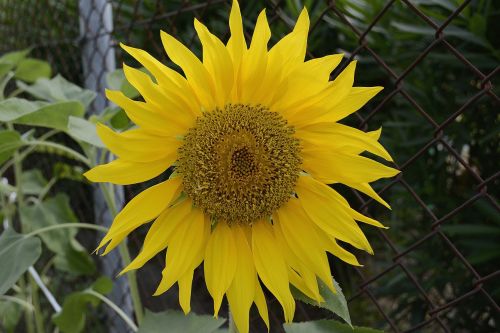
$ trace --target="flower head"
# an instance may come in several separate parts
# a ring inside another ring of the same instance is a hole
[[[147,189],[131,200],[117,216],[99,246],[107,254],[138,226],[152,221],[141,252],[124,270],[138,269],[158,253],[166,249],[166,264],[156,294],[161,294],[178,282],[180,305],[186,313],[190,311],[190,299],[193,271],[203,262],[207,288],[214,300],[214,313],[218,313],[223,297],[227,296],[238,330],[243,333],[248,331],[249,309],[254,302],[264,320],[269,326],[266,302],[261,285],[265,285],[281,304],[286,322],[293,319],[295,302],[290,291],[290,284],[318,302],[323,301],[318,288],[318,278],[334,291],[327,256],[327,252],[352,265],[359,265],[354,255],[340,246],[339,240],[371,253],[372,249],[356,221],[382,227],[380,223],[353,210],[342,196],[326,184],[342,183],[360,191],[388,206],[368,184],[378,179],[393,176],[399,171],[360,155],[364,150],[391,162],[391,157],[378,141],[380,130],[366,133],[337,122],[356,111],[383,88],[377,87],[353,87],[355,62],[351,62],[332,82],[329,75],[340,63],[343,55],[332,55],[305,61],[309,19],[306,9],[301,12],[293,31],[268,50],[268,43],[271,35],[264,10],[259,14],[249,46],[245,40],[238,2],[234,0],[229,19],[231,36],[226,45],[196,19],[194,25],[203,46],[203,60],[199,59],[172,36],[161,32],[162,41],[169,58],[182,69],[184,76],[165,66],[142,50],[123,45],[123,49],[144,65],[155,79],[139,70],[124,66],[125,77],[142,95],[144,102],[131,100],[118,91],[107,91],[108,98],[124,109],[137,128],[118,133],[101,124],[97,128],[100,138],[118,158],[110,163],[98,166],[84,174],[92,181],[131,184],[146,181],[159,175],[172,165],[176,170],[169,179]]]

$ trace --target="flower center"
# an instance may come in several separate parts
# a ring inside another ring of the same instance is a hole
[[[227,104],[224,109],[216,109],[211,112],[206,112],[196,120],[196,124],[187,133],[183,144],[179,149],[177,170],[183,177],[184,192],[193,200],[194,204],[216,219],[234,223],[250,224],[259,219],[268,217],[294,194],[294,188],[299,175],[301,162],[299,140],[294,137],[294,128],[279,114],[261,106],[237,104]]]

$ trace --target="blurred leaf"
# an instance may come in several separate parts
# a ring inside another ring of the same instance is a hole
[[[15,333],[16,326],[20,319],[22,314],[24,311],[23,307],[19,304],[0,299],[0,319],[1,327],[6,331],[1,332],[10,333]]]
[[[0,63],[0,78],[1,78],[7,74],[13,67],[14,69],[14,65],[9,63]]]
[[[115,129],[123,129],[121,130],[128,128],[130,125],[130,121],[128,117],[123,109],[119,109],[113,117],[111,118],[110,123]]]
[[[18,118],[28,114],[34,112],[40,108],[39,104],[25,99],[15,98],[9,98],[0,102],[0,121],[5,122],[10,122]]]
[[[370,328],[362,327],[352,327],[348,325],[332,320],[320,320],[316,321],[313,321],[297,323],[291,323],[283,325],[286,333],[383,333],[383,331],[378,330]]]
[[[177,333],[213,333],[227,321],[224,319],[217,319],[208,315],[199,315],[192,313],[185,315],[181,312],[177,311],[168,310],[160,313],[154,313],[146,311],[145,316],[139,328],[138,333],[164,333],[168,327],[168,332]]]
[[[28,82],[34,82],[40,78],[50,78],[51,74],[51,68],[49,64],[45,61],[40,60],[31,58],[27,58],[20,61],[17,66],[15,73],[15,78]]]
[[[82,247],[76,239],[77,228],[66,228],[64,229],[57,229],[40,235],[40,237],[49,250],[55,254],[55,267],[60,270],[76,275],[85,274],[93,274],[96,268],[86,249]],[[77,223],[77,219],[72,210],[70,205],[68,196],[63,193],[59,193],[55,196],[30,206],[23,206],[20,212],[21,218],[23,225],[26,229],[37,229],[62,223]]]
[[[69,135],[76,139],[90,144],[97,147],[104,148],[104,145],[98,136],[96,132],[96,125],[93,123],[86,120],[82,118],[70,116],[68,122],[68,126],[67,131]]]
[[[12,228],[7,228],[0,236],[0,295],[2,295],[14,285],[23,273],[27,271],[29,267],[37,261],[41,254],[41,243],[39,238],[35,237],[26,238],[24,235],[16,233]]]
[[[484,36],[485,35],[487,26],[486,21],[484,16],[479,13],[474,13],[469,22],[469,28],[473,34],[480,36]]]
[[[30,50],[31,49],[27,49],[25,50],[9,52],[5,54],[0,57],[0,64],[11,64],[16,65],[21,61],[29,54]]]
[[[62,310],[60,313],[54,315],[52,319],[53,321],[62,333],[79,333],[83,331],[85,327],[86,315],[88,309],[88,305],[95,307],[100,303],[99,299],[92,295],[82,291],[72,293],[66,297],[63,303]],[[112,282],[107,277],[101,277],[95,282],[91,288],[102,294],[102,291],[109,292],[112,286]]]
[[[10,130],[0,130],[0,165],[7,160],[12,156],[16,149],[22,146],[22,142],[20,134],[18,132]]]
[[[107,83],[109,89],[114,90],[119,90],[123,92],[126,96],[132,99],[136,98],[140,96],[139,92],[127,81],[124,74],[123,69],[119,68],[112,72],[107,73],[106,78]],[[143,68],[138,68],[143,72],[147,73],[147,71]]]
[[[68,101],[79,101],[83,104],[85,108],[89,106],[96,96],[95,92],[83,89],[80,87],[68,81],[58,74],[55,78],[49,79],[42,78],[38,80],[32,85],[27,85],[23,82],[17,81],[18,87],[37,98],[51,102]]]
[[[45,127],[57,129],[63,131],[67,130],[68,120],[70,116],[82,117],[84,113],[84,109],[81,103],[76,101],[69,101],[65,102],[60,102],[46,105],[31,113],[21,117],[15,120],[15,123],[27,125]]]
[[[448,26],[444,31],[445,36],[451,36],[459,38],[465,41],[479,45],[484,47],[488,47],[488,43],[483,39],[464,29],[454,26]],[[435,30],[429,26],[409,24],[407,23],[392,21],[391,25],[397,29],[403,32],[416,35],[422,35],[427,37],[431,37],[435,35]]]
[[[320,303],[308,297],[301,293],[298,289],[294,288],[292,290],[293,296],[297,299],[311,305],[327,309],[336,314],[340,317],[346,322],[352,326],[346,299],[339,284],[332,278],[337,293],[332,293],[330,289],[322,281],[318,281],[319,290],[321,295],[325,300],[326,302]]]
[[[37,195],[41,193],[47,184],[47,180],[43,176],[40,170],[36,169],[31,170],[27,170],[22,173],[21,178],[22,188],[24,193],[27,194]]]
[[[95,291],[99,293],[104,295],[109,293],[112,291],[113,285],[113,281],[109,278],[104,276],[99,278],[93,283],[91,288]]]

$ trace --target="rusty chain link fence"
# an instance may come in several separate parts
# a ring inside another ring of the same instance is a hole
[[[500,5],[494,1],[381,0],[319,1],[270,0],[266,1],[241,1],[247,38],[251,37],[252,25],[260,9],[266,7],[274,42],[290,30],[302,6],[306,4],[310,12],[309,58],[334,53],[345,53],[345,62],[332,74],[332,78],[353,59],[359,60],[355,85],[382,85],[386,89],[363,109],[347,119],[348,123],[365,131],[383,127],[382,139],[402,173],[392,180],[378,182],[375,190],[393,206],[391,212],[361,195],[346,188],[339,188],[355,208],[384,222],[390,230],[365,229],[375,249],[375,256],[361,256],[362,268],[347,267],[331,258],[332,272],[348,296],[353,323],[395,332],[498,332],[500,324],[500,230],[498,197],[499,131],[498,63],[500,58]],[[228,37],[227,18],[231,4],[229,0],[198,1],[176,0],[0,0],[0,53],[32,46],[32,55],[50,61],[56,71],[71,81],[97,91],[101,96],[94,103],[92,112],[97,112],[107,105],[102,93],[106,85],[106,74],[125,61],[131,65],[139,65],[121,51],[119,42],[145,49],[164,62],[169,63],[161,45],[159,29],[171,33],[200,55],[201,50],[191,23],[196,16],[225,41]],[[157,257],[138,272],[141,296],[146,308],[155,311],[178,307],[175,288],[159,298],[151,296],[161,276],[163,257]],[[211,313],[211,301],[198,269],[194,282],[192,306],[196,313]],[[89,188],[84,188],[72,198],[72,204],[81,218],[93,215]],[[329,314],[304,304],[298,304],[296,321],[324,318]],[[279,305],[269,297],[272,332],[282,332]],[[114,302],[131,312],[127,286],[124,281],[115,292]],[[95,258],[111,277],[123,268],[119,260],[107,260]],[[139,251],[145,229],[132,233],[129,244],[133,255]],[[106,314],[110,331],[122,332],[126,331],[113,314]],[[252,309],[251,326],[255,332],[265,331],[265,326]],[[129,186],[124,189],[125,202],[141,189],[137,186]]]

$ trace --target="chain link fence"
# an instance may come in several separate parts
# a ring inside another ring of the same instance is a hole
[[[331,257],[333,272],[348,297],[354,323],[396,332],[494,332],[498,330],[500,309],[498,305],[500,296],[498,263],[500,259],[499,232],[498,177],[499,143],[498,120],[499,92],[494,83],[498,80],[499,40],[493,36],[499,30],[500,9],[494,1],[447,1],[415,0],[333,1],[306,1],[311,17],[308,58],[342,52],[347,56],[332,78],[352,60],[358,59],[357,85],[384,85],[384,91],[367,106],[349,119],[350,124],[364,130],[384,127],[382,140],[394,157],[401,174],[393,180],[379,182],[376,190],[394,207],[390,213],[357,192],[341,189],[355,208],[384,222],[391,230],[366,230],[375,250],[375,257],[361,257],[364,268],[345,267]],[[159,30],[166,30],[200,55],[201,51],[192,24],[193,16],[204,22],[223,40],[228,38],[227,18],[231,3],[226,0],[201,1],[63,0],[0,0],[0,53],[30,47],[34,56],[49,60],[58,73],[101,94],[92,106],[94,112],[107,105],[103,96],[106,74],[125,61],[132,65],[138,65],[118,48],[119,42],[145,49],[168,64],[160,41]],[[248,34],[260,8],[266,7],[275,42],[292,27],[302,5],[300,1],[240,1]],[[144,305],[153,312],[178,307],[175,288],[160,297],[151,296],[161,276],[163,258],[157,257],[137,273]],[[211,313],[211,300],[204,286],[202,270],[195,274],[192,307],[196,313]],[[296,321],[323,318],[329,314],[300,303],[297,308]],[[131,312],[127,286],[124,281],[115,288],[114,302]],[[272,332],[281,332],[281,312],[276,301],[269,301]],[[115,256],[112,260],[98,259],[109,275],[115,276],[123,266]],[[139,251],[145,229],[132,233],[129,244],[133,255]],[[265,327],[253,309],[250,326],[257,332],[264,331]],[[118,319],[108,313],[110,331],[125,332]],[[137,186],[125,187],[125,202],[140,190]],[[93,216],[89,205],[77,210],[80,215]],[[88,193],[88,188],[71,203],[77,207]]]

